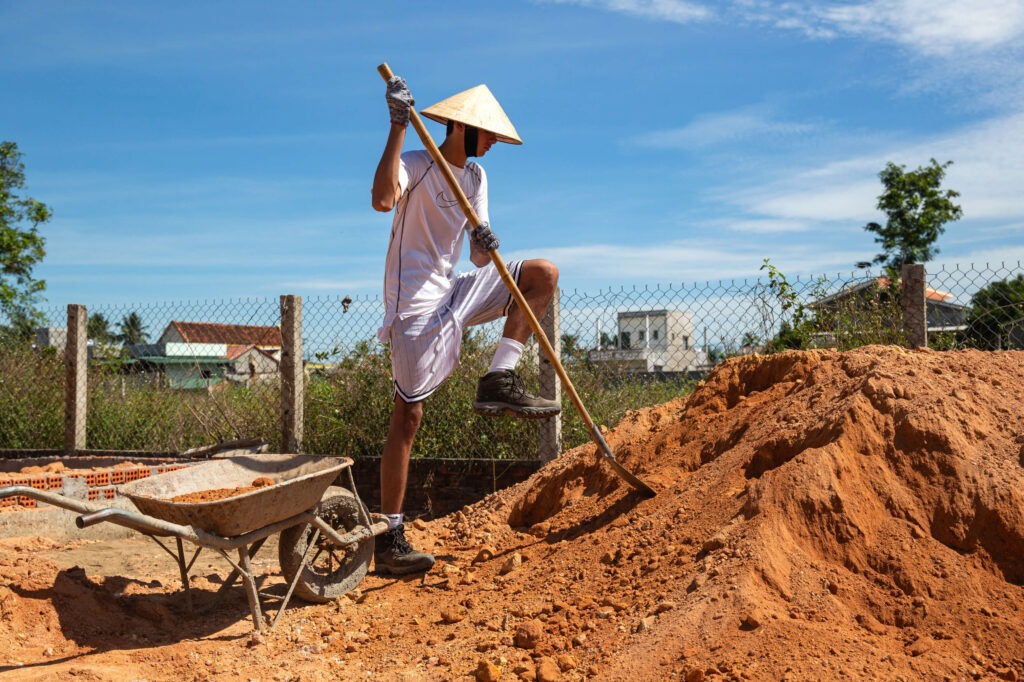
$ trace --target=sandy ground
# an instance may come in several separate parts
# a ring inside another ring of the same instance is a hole
[[[850,352],[814,351],[736,358],[721,365],[691,397],[631,413],[606,437],[620,462],[657,490],[657,497],[643,501],[617,478],[590,444],[567,453],[526,481],[449,516],[409,528],[414,545],[435,552],[439,562],[427,575],[400,579],[369,574],[356,590],[328,604],[290,606],[275,629],[254,635],[243,591],[236,587],[211,612],[188,616],[175,563],[148,538],[64,546],[38,537],[0,540],[0,680],[689,680],[1024,680],[1024,353],[936,352],[870,347]],[[191,571],[196,604],[208,607],[226,572],[222,559],[204,552]],[[263,591],[278,595],[284,590],[273,546],[256,555]]]

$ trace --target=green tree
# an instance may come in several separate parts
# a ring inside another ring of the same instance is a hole
[[[963,332],[964,341],[971,346],[983,349],[1024,349],[1024,275],[1019,275],[1012,279],[993,282],[981,289],[972,296],[971,307],[966,320],[966,328]]]
[[[740,343],[742,347],[754,347],[761,344],[761,337],[753,331],[748,331],[743,334]]]
[[[87,334],[88,338],[101,342],[106,342],[111,338],[110,327],[109,323],[105,316],[101,313],[94,313],[88,317],[87,326]]]
[[[147,327],[143,323],[141,318],[137,313],[133,311],[124,316],[119,324],[120,333],[116,337],[117,340],[126,345],[147,343],[148,337]]]
[[[874,239],[883,249],[871,262],[859,262],[857,267],[868,267],[871,263],[882,264],[893,279],[898,278],[903,265],[927,262],[940,252],[932,246],[944,231],[946,223],[958,220],[962,215],[961,207],[952,201],[960,194],[953,190],[941,190],[946,169],[954,162],[939,163],[933,157],[929,165],[907,173],[904,166],[889,162],[879,175],[885,191],[878,197],[877,208],[888,216],[885,226],[874,222],[868,223],[864,229],[877,235]]]
[[[6,332],[20,337],[31,333],[33,327],[41,322],[41,315],[35,307],[39,295],[45,288],[45,281],[33,279],[33,267],[45,257],[45,239],[39,234],[38,227],[52,218],[52,212],[45,204],[18,193],[25,187],[24,166],[16,143],[4,140],[0,145],[0,312],[6,316],[10,324]]]
[[[583,346],[577,334],[561,334],[561,359],[563,363],[569,363],[586,360],[589,352]]]

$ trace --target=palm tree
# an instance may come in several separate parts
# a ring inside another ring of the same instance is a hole
[[[137,313],[133,311],[125,316],[121,321],[119,326],[120,332],[116,337],[116,339],[126,345],[130,345],[146,343],[148,339],[147,329],[140,317]]]
[[[102,313],[96,313],[88,316],[87,329],[87,336],[90,338],[100,342],[107,342],[110,338],[109,322]]]

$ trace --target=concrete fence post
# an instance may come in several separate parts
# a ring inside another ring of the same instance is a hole
[[[909,348],[927,347],[927,314],[926,291],[926,272],[923,264],[903,265],[901,272],[901,297],[904,329]]]
[[[561,415],[540,420],[539,457],[543,462],[553,460],[561,453],[562,441],[562,426]],[[560,307],[560,289],[556,288],[554,295],[546,313],[540,322],[543,330],[557,355],[561,356]],[[561,386],[555,368],[543,352],[538,354],[540,393],[541,397],[561,401]]]
[[[302,300],[300,296],[282,295],[280,299],[282,343],[280,368],[281,380],[282,453],[302,453],[304,411],[303,407],[304,393],[304,385],[302,335]]]
[[[73,456],[80,450],[84,450],[86,445],[87,406],[87,312],[85,306],[70,303],[67,307],[67,329],[65,351],[65,420],[64,453],[68,456]]]

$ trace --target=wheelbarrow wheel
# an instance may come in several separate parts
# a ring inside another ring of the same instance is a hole
[[[309,603],[325,603],[340,597],[359,585],[367,572],[374,550],[374,538],[370,537],[362,541],[341,547],[320,535],[305,567],[301,565],[316,529],[311,524],[301,524],[282,531],[279,540],[279,562],[284,576],[290,585],[301,568],[301,574],[296,584],[294,595]],[[331,487],[317,506],[317,515],[342,534],[364,524],[362,519],[367,518],[365,506],[346,488]]]

